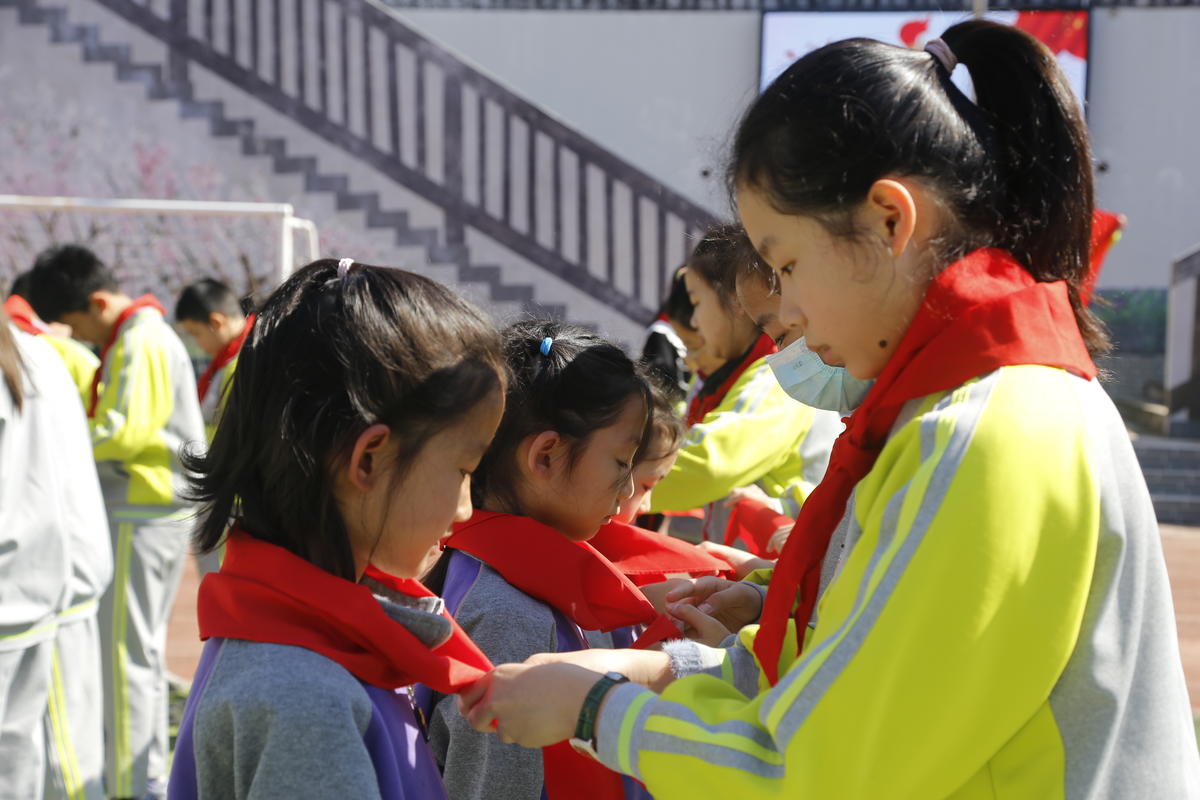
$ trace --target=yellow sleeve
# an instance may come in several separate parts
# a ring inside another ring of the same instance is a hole
[[[109,353],[104,385],[91,424],[94,455],[97,461],[130,462],[146,449],[160,441],[162,432],[174,409],[174,393],[168,353],[163,344],[154,341],[153,332],[135,326],[120,336]]]
[[[652,512],[690,510],[725,497],[734,489],[752,484],[783,465],[798,478],[802,470],[799,464],[789,464],[798,459],[802,444],[813,423],[814,410],[792,400],[782,391],[767,364],[760,360],[745,371],[715,410],[690,429],[673,469],[654,489],[651,495]]]
[[[1040,371],[962,386],[897,431],[858,490],[854,512],[863,532],[821,600],[803,658],[794,659],[794,640],[784,645],[780,682],[749,699],[728,682],[706,674],[679,679],[660,695],[623,685],[606,701],[599,725],[602,761],[642,780],[657,799],[693,798],[699,785],[710,795],[816,798],[993,797],[991,758],[1019,734],[1037,756],[1016,780],[1062,789],[1063,744],[1047,701],[1076,644],[1090,585],[1100,523],[1098,491],[1077,402],[1060,370],[1018,367]],[[751,649],[758,627],[741,632],[742,646]],[[1010,796],[1051,796],[1045,791]]]
[[[51,335],[47,335],[43,338],[54,348],[66,366],[74,384],[79,392],[84,408],[87,408],[91,400],[91,385],[96,371],[99,367],[99,361],[88,348],[70,338]]]

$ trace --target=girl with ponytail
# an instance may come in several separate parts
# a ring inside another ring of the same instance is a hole
[[[504,666],[462,698],[473,721],[529,746],[585,733],[605,764],[638,777],[658,800],[697,794],[853,798],[1200,797],[1200,766],[1153,507],[1121,418],[1097,381],[1093,357],[1108,348],[1103,329],[1082,304],[1093,202],[1089,145],[1079,108],[1050,52],[1020,30],[981,20],[954,25],[921,53],[862,39],[835,42],[798,60],[753,103],[737,130],[729,175],[741,222],[779,282],[781,322],[800,331],[823,361],[875,382],[834,447],[827,477],[807,500],[761,601],[757,588],[705,579],[693,595],[729,627],[755,621],[724,649],[676,644],[665,653],[609,653],[568,663]],[[617,670],[633,679],[605,690],[594,671]],[[975,88],[971,99],[949,77],[965,67]]]

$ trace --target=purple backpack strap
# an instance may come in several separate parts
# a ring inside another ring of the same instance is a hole
[[[457,550],[451,550],[441,594],[448,613],[454,616],[466,595],[475,582],[482,568],[482,562]],[[424,724],[430,719],[435,702],[435,692],[424,684],[416,684],[414,688],[414,703]]]

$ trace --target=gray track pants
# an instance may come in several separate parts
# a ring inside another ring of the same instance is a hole
[[[20,649],[0,651],[0,800],[38,800],[42,799],[45,763],[43,720],[48,694],[51,669],[52,640],[48,639]]]
[[[168,751],[168,693],[165,655],[167,625],[188,550],[187,541],[193,522],[184,514],[154,517],[150,512],[123,510],[110,513],[110,529],[113,537],[114,579],[100,606],[104,688],[104,725],[106,752],[106,787],[109,797],[143,797],[152,778],[165,782]]]
[[[45,797],[49,800],[102,800],[104,761],[103,715],[104,684],[102,678],[100,634],[97,616],[97,600],[66,611],[61,617],[58,633],[53,643],[50,688],[44,728],[47,745]]]

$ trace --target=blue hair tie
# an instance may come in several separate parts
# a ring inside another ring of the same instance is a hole
[[[549,356],[554,341],[552,337],[547,337],[542,340],[540,347],[540,352],[542,356]]]

